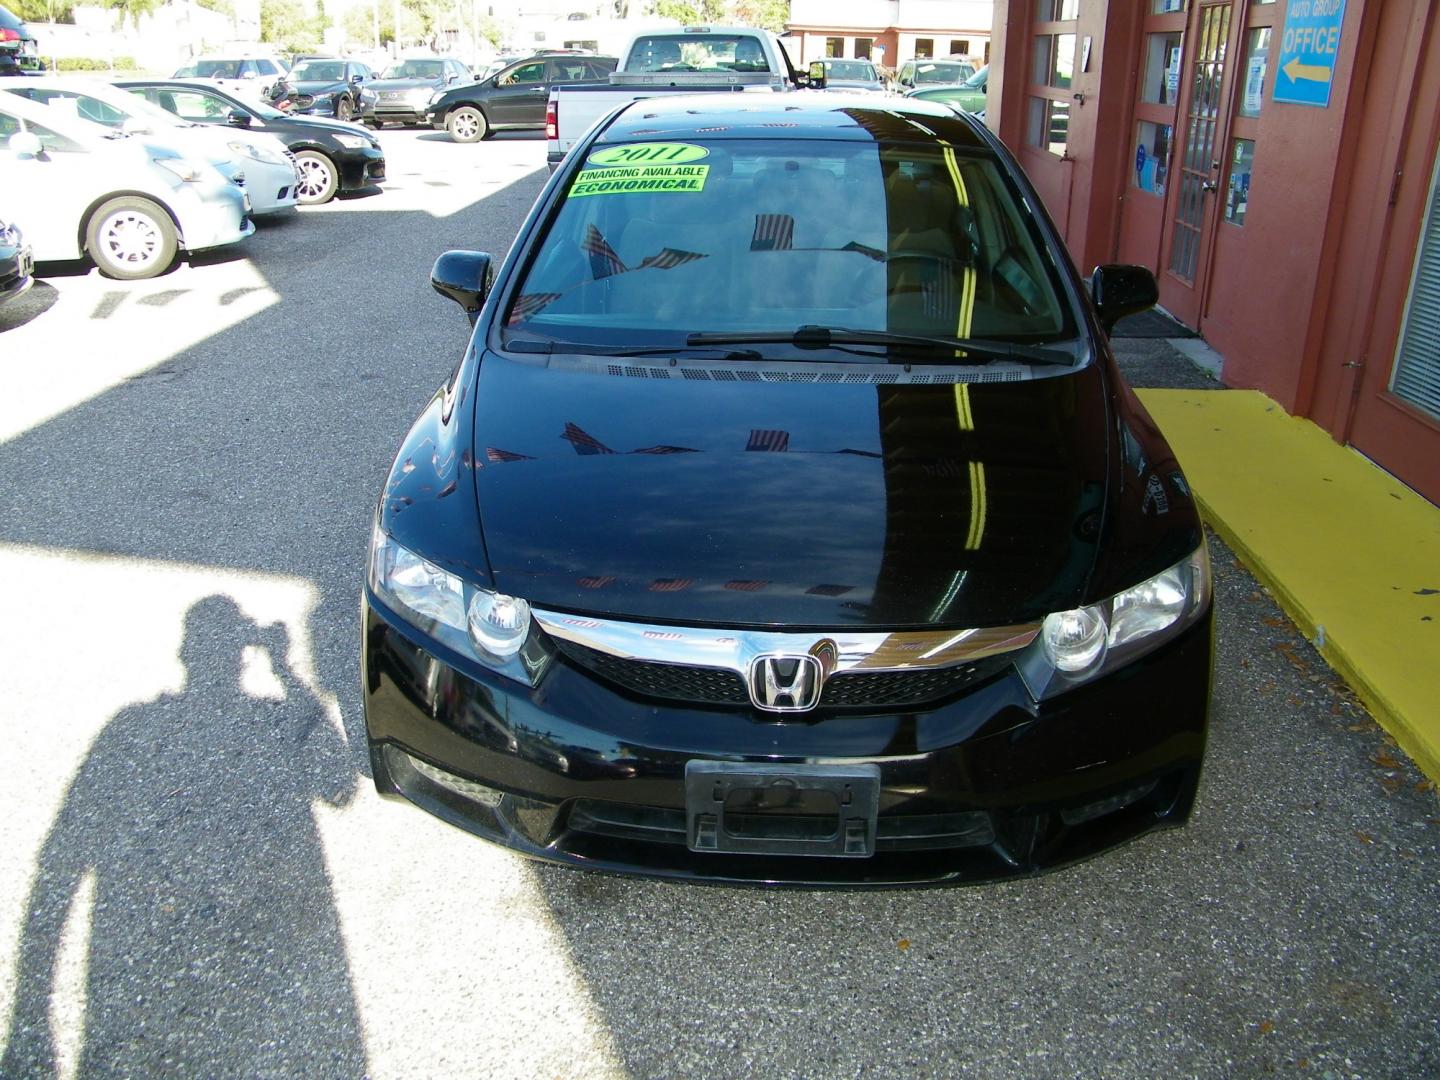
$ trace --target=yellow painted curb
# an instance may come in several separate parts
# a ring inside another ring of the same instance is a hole
[[[1140,390],[1138,394],[1170,442],[1210,524],[1267,587],[1331,666],[1342,675],[1376,718],[1429,777],[1440,781],[1440,510],[1353,450],[1338,445],[1313,422],[1290,416],[1272,400],[1257,391]]]

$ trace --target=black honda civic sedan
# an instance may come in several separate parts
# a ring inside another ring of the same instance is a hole
[[[1155,282],[1146,269],[1105,265],[1082,283],[1038,197],[1005,149],[976,121],[937,103],[842,99],[826,93],[719,102],[716,96],[639,100],[597,127],[550,180],[497,273],[478,251],[442,254],[431,283],[465,308],[475,326],[470,346],[404,439],[376,508],[363,603],[362,690],[376,787],[523,854],[574,866],[709,881],[855,886],[976,881],[1051,869],[1189,817],[1201,770],[1211,686],[1212,586],[1201,518],[1174,455],[1116,370],[1106,333],[1115,320],[1155,302]]]

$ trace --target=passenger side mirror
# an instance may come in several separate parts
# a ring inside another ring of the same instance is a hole
[[[251,126],[251,118],[248,113],[237,110],[229,110],[223,115],[227,124],[238,127],[247,127]]]
[[[350,81],[352,85],[363,83],[364,76],[358,73],[351,76]]]
[[[147,123],[138,117],[132,116],[125,119],[121,126],[122,132],[128,135],[141,135],[152,134],[152,130]]]
[[[809,65],[807,84],[810,88],[817,89],[824,89],[826,82],[824,66],[821,62],[813,62]]]
[[[436,292],[454,301],[461,306],[473,327],[488,292],[491,257],[488,253],[464,250],[451,250],[438,257],[432,269],[431,283]]]
[[[1121,318],[1149,309],[1158,302],[1158,286],[1152,273],[1147,267],[1125,264],[1109,264],[1096,266],[1091,276],[1092,299],[1107,335]]]
[[[21,131],[10,136],[7,144],[10,151],[18,157],[39,158],[43,153],[43,145],[38,137],[32,133]]]

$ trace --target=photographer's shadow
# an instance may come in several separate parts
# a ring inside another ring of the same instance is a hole
[[[282,624],[261,628],[227,597],[212,595],[193,604],[186,616],[181,656],[187,671],[185,690],[123,709],[103,729],[71,785],[44,845],[22,927],[17,969],[16,1005],[0,1076],[53,1075],[58,1064],[48,1016],[62,929],[88,874],[94,879],[79,1075],[364,1075],[366,1060],[338,920],[311,806],[317,797],[337,807],[353,798],[358,766],[314,695],[288,668],[289,641]],[[246,651],[266,649],[285,698],[257,696],[243,688]]]

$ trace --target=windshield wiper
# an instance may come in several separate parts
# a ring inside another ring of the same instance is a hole
[[[757,350],[732,350],[696,347],[695,343],[665,347],[653,347],[640,348],[579,343],[552,339],[512,338],[504,342],[505,347],[517,352],[549,354],[560,353],[624,357],[659,356],[674,356],[699,351],[718,353],[726,360],[761,360],[762,356]]]
[[[946,357],[947,361],[959,361],[1007,359],[1047,365],[1074,366],[1074,357],[1063,351],[996,340],[919,335],[883,331],[805,325],[788,334],[774,331],[694,333],[687,337],[687,345],[786,343],[802,349],[823,349],[840,345],[902,346],[965,352],[967,357]]]

